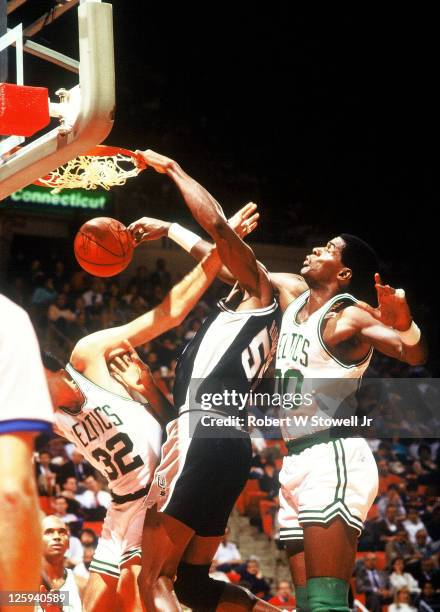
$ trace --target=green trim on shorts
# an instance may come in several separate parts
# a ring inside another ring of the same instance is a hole
[[[106,562],[93,559],[89,567],[89,571],[108,575],[112,577],[119,578],[120,574],[119,567],[115,565]],[[102,566],[110,566],[108,567],[100,567]]]

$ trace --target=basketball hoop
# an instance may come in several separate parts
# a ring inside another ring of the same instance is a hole
[[[51,187],[53,193],[58,193],[63,189],[69,189],[80,188],[89,190],[101,187],[107,190],[114,186],[126,184],[127,179],[137,176],[146,166],[145,162],[141,156],[129,150],[118,147],[103,145],[98,145],[88,152],[73,159],[33,183],[33,184]]]

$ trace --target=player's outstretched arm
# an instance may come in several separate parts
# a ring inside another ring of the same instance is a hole
[[[157,337],[180,324],[194,307],[217,275],[221,265],[217,251],[213,250],[209,255],[168,292],[164,299],[158,306],[125,325],[96,332],[80,340],[74,348],[71,358],[72,365],[80,371],[84,372],[87,365],[93,362],[99,356],[106,358],[115,348],[119,347],[128,339],[134,347],[145,343]]]
[[[135,401],[148,402],[156,417],[163,426],[176,417],[176,412],[174,408],[160,390],[156,384],[150,369],[141,359],[130,343],[127,340],[122,347],[126,352],[119,356],[117,356],[110,361],[109,368],[112,375],[126,390]]]
[[[196,221],[207,231],[216,243],[221,260],[237,280],[243,289],[252,297],[258,298],[266,306],[272,299],[272,289],[266,271],[258,265],[253,251],[233,230],[229,225],[220,205],[206,189],[182,170],[176,162],[152,151],[139,152],[143,157],[146,163],[160,173],[166,173],[177,185],[187,205]]]
[[[215,246],[214,244],[205,240],[196,234],[177,224],[150,217],[143,217],[138,220],[130,224],[128,228],[133,238],[133,243],[135,247],[146,241],[156,240],[166,236],[174,240],[192,256],[197,261],[201,261]],[[227,222],[238,235],[243,238],[251,233],[258,225],[259,214],[255,203],[249,202],[236,212]],[[236,280],[227,268],[223,265],[218,275],[219,279],[228,284],[235,284]]]
[[[375,284],[378,297],[378,307],[374,308],[364,302],[360,302],[355,306],[350,306],[344,310],[341,317],[336,320],[331,342],[335,345],[355,337],[360,342],[373,347],[386,355],[407,363],[411,365],[423,365],[426,361],[428,352],[426,343],[419,329],[414,322],[403,290],[397,290],[387,285],[383,285],[379,274],[375,274]]]

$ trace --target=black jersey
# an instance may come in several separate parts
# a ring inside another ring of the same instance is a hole
[[[247,393],[256,386],[271,361],[276,349],[280,316],[278,305],[275,300],[269,307],[245,311],[236,311],[229,309],[225,299],[218,301],[217,308],[204,322],[201,328],[185,348],[178,361],[174,389],[174,404],[180,413],[189,410],[206,409],[210,406],[200,403],[206,395],[235,391],[239,393]],[[222,413],[236,413],[235,406],[216,405]]]

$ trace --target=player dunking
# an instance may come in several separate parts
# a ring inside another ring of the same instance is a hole
[[[204,413],[200,404],[201,394],[229,391],[248,392],[258,381],[273,356],[278,333],[277,324],[278,310],[266,270],[257,263],[253,252],[234,232],[228,224],[218,203],[205,189],[190,177],[174,161],[149,151],[142,154],[147,164],[172,178],[181,192],[193,216],[215,241],[221,260],[239,282],[226,299],[220,301],[216,312],[210,315],[185,349],[178,361],[173,399],[180,416],[167,426],[167,437],[147,500],[148,505],[142,542],[143,562],[139,585],[148,611],[168,612],[181,609],[173,594],[173,587],[180,602],[196,610],[270,610],[274,608],[239,587],[214,580],[209,577],[209,567],[223,535],[231,510],[248,477],[252,453],[248,433],[223,425],[221,420],[237,411],[222,403],[211,410],[219,421],[207,438],[200,420]],[[158,237],[164,230],[145,219],[129,226],[134,236]],[[174,223],[167,234],[189,251],[194,243],[194,235]]]
[[[413,365],[424,363],[426,356],[426,348],[402,292],[381,284],[379,274],[375,275],[379,307],[374,308],[356,298],[371,299],[369,288],[378,263],[372,248],[359,238],[345,234],[328,241],[326,246],[315,248],[305,261],[301,270],[302,275],[270,273],[270,279],[277,292],[283,316],[276,362],[276,373],[283,393],[296,392],[301,381],[317,383],[330,379],[346,380],[340,387],[340,396],[332,398],[341,404],[358,383],[369,363],[373,349]],[[318,432],[303,436],[297,431],[285,431],[289,455],[284,460],[281,474],[280,513],[281,539],[285,542],[296,593],[297,605],[300,611],[348,610],[348,583],[352,573],[358,536],[377,490],[377,469],[371,452],[365,441],[359,438],[331,438],[331,432]],[[205,241],[194,239],[191,254],[199,260],[212,246]],[[351,379],[355,385],[346,384]]]
[[[125,352],[127,339],[138,346],[179,324],[198,301],[217,274],[221,266],[217,253],[213,252],[177,285],[169,293],[160,305],[126,325],[97,332],[80,340],[73,350],[69,364],[65,367],[51,356],[45,355],[44,359],[49,389],[56,412],[55,419],[57,431],[80,448],[87,460],[108,480],[113,500],[107,513],[101,538],[90,568],[91,576],[85,594],[85,606],[88,611],[122,609],[132,612],[141,608],[137,593],[136,576],[140,567],[140,549],[142,528],[145,511],[145,499],[160,452],[162,429],[158,421],[165,422],[170,418],[170,407],[150,379],[150,409],[132,399],[124,387],[111,376],[107,364],[117,351]],[[254,225],[253,207],[246,206],[231,220],[244,236]]]

